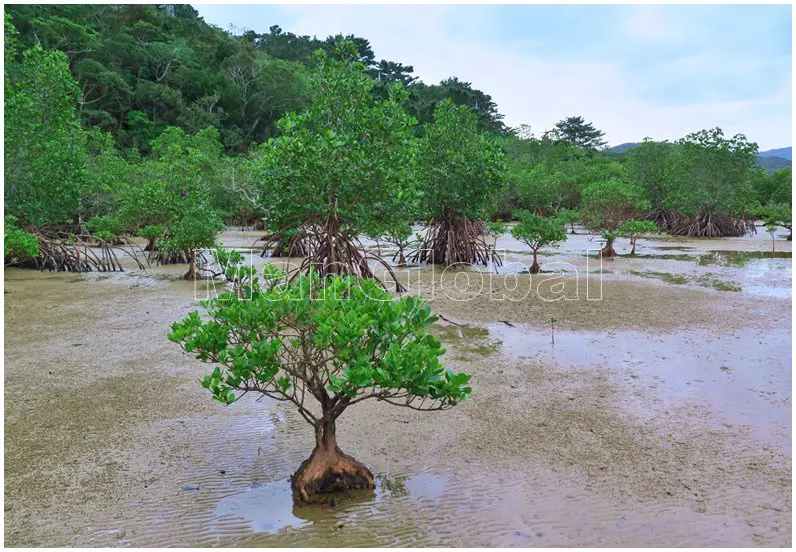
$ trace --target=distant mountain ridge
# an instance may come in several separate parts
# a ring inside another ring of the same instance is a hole
[[[781,148],[775,149],[759,152],[759,156],[764,157],[778,157],[786,159],[792,161],[792,147],[785,147]]]
[[[792,166],[792,147],[785,147],[759,152],[757,156],[757,163],[764,168],[770,173]],[[640,145],[640,142],[629,142],[614,146],[608,149],[609,152],[617,154],[625,154],[629,150]]]
[[[642,144],[638,142],[628,142],[630,143],[625,143],[614,146],[608,149],[609,152],[619,154],[623,154],[627,152],[631,148],[637,147]]]

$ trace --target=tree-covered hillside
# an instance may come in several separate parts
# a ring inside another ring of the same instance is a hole
[[[299,111],[309,104],[313,92],[306,73],[316,49],[331,50],[340,35],[322,39],[285,32],[275,24],[264,35],[250,31],[238,37],[205,22],[190,5],[18,5],[5,7],[19,33],[18,39],[23,49],[38,45],[47,50],[60,50],[67,55],[69,68],[80,89],[78,115],[84,126],[95,126],[112,134],[121,148],[135,148],[148,153],[150,141],[169,126],[178,126],[191,133],[210,125],[219,129],[226,150],[242,152],[274,135],[276,121],[288,111]],[[405,108],[422,122],[429,120],[437,101],[449,97],[461,105],[476,106],[483,129],[495,132],[506,131],[492,98],[454,77],[434,86],[416,81],[412,67],[388,60],[378,60],[366,38],[348,36],[357,46],[359,58],[383,88],[398,80],[413,90]]]

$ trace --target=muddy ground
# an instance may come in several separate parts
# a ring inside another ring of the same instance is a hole
[[[791,243],[778,239],[774,257],[767,235],[741,239],[640,241],[635,258],[623,256],[630,248],[619,242],[620,258],[600,264],[583,251],[598,248],[597,240],[581,233],[541,259],[545,274],[521,274],[529,262],[527,248],[507,237],[497,241],[506,261],[498,271],[409,268],[397,276],[451,322],[440,321],[434,329],[447,347],[446,363],[473,375],[473,399],[445,413],[421,413],[367,402],[346,412],[338,424],[339,444],[378,474],[378,489],[338,499],[334,507],[292,507],[287,478],[312,449],[311,429],[297,414],[266,399],[258,402],[248,397],[228,408],[214,402],[197,381],[208,370],[164,338],[170,323],[182,318],[211,287],[179,280],[184,265],[115,274],[58,274],[8,268],[5,275],[5,542],[9,546],[192,546],[215,545],[302,546],[543,546],[787,546],[791,545]],[[227,231],[221,240],[234,247],[250,246],[258,234]]]

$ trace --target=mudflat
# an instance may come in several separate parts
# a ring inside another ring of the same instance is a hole
[[[377,489],[336,498],[335,504],[293,508],[287,479],[313,448],[312,430],[296,413],[274,402],[247,397],[228,408],[214,402],[197,380],[209,370],[164,338],[170,324],[195,308],[214,286],[180,280],[185,266],[165,266],[123,273],[74,275],[7,269],[5,283],[5,540],[8,546],[191,546],[214,545],[305,546],[534,546],[791,546],[791,243],[778,240],[776,255],[765,238],[640,241],[636,257],[621,256],[600,266],[584,255],[586,236],[572,236],[562,248],[542,258],[542,275],[522,274],[530,259],[522,246],[506,238],[497,242],[506,252],[499,273],[419,267],[398,271],[398,277],[444,317],[433,329],[447,348],[446,363],[473,375],[473,399],[447,412],[422,413],[366,402],[347,411],[338,423],[338,444],[377,473]],[[226,232],[222,242],[243,248],[259,236],[253,233]]]

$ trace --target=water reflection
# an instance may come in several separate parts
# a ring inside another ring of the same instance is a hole
[[[753,261],[765,261],[762,263],[753,263],[760,266],[775,267],[790,266],[790,262],[776,262],[776,260],[785,259],[792,260],[792,252],[745,251],[715,250],[700,256],[698,261],[701,266],[706,266],[715,265],[742,268],[747,266]],[[775,263],[770,263],[773,259]]]
[[[213,519],[226,523],[232,518],[241,519],[253,533],[274,533],[287,528],[301,529],[316,524],[325,525],[344,524],[341,519],[360,510],[375,512],[375,507],[384,502],[405,499],[417,502],[438,501],[444,494],[448,481],[447,477],[430,474],[386,475],[376,475],[376,489],[359,490],[328,495],[322,503],[303,506],[294,506],[289,478],[267,483],[254,482],[243,492],[221,499],[215,507],[212,514]]]

